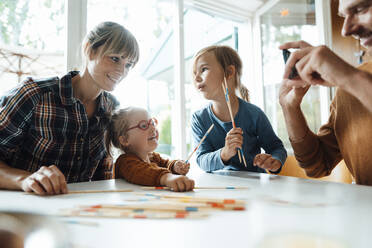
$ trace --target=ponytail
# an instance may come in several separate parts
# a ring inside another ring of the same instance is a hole
[[[238,87],[239,92],[242,99],[248,102],[250,102],[249,91],[246,87],[239,82]]]

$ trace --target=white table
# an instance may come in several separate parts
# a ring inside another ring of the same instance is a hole
[[[266,247],[268,241],[290,235],[312,239],[316,238],[337,243],[329,247],[371,247],[372,227],[372,187],[307,180],[289,177],[275,176],[245,172],[233,172],[234,175],[246,176],[245,178],[204,173],[192,176],[198,186],[248,186],[249,190],[196,190],[188,195],[247,199],[247,210],[231,212],[214,212],[206,219],[172,219],[168,220],[128,219],[70,218],[76,220],[83,220],[97,222],[100,226],[93,227],[89,226],[66,224],[69,233],[73,244],[79,247],[177,247]],[[133,193],[76,194],[45,197],[26,195],[22,192],[0,191],[0,210],[32,211],[36,213],[55,214],[59,208],[68,208],[83,204],[116,203],[122,203],[127,197],[133,197]],[[143,192],[139,186],[127,183],[123,180],[109,180],[86,183],[68,184],[69,190],[116,189],[132,188],[135,192]]]

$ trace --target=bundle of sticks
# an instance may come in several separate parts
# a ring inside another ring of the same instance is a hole
[[[241,211],[245,210],[245,201],[241,200],[229,199],[207,198],[193,197],[181,195],[161,195],[145,193],[139,193],[137,194],[150,197],[154,197],[154,201],[144,202],[146,203],[106,204],[80,206],[70,209],[64,209],[60,211],[59,215],[71,217],[86,217],[109,218],[132,218],[149,219],[192,218],[205,218],[209,216],[212,211]]]

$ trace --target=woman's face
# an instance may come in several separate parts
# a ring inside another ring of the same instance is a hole
[[[123,80],[127,75],[129,71],[133,66],[133,62],[131,61],[122,54],[109,54],[102,57],[100,57],[97,55],[88,60],[87,69],[93,80],[96,87],[106,91],[110,91],[114,90],[115,86]]]
[[[209,52],[202,55],[195,61],[194,76],[194,85],[197,90],[202,93],[205,98],[209,100],[213,100],[219,97],[223,94],[222,87],[222,83],[224,79],[224,75],[223,70],[221,66],[218,62],[214,54]]]
[[[126,146],[129,146],[131,150],[137,153],[144,154],[148,154],[146,153],[153,152],[157,148],[158,144],[159,135],[158,131],[156,127],[156,122],[148,115],[147,111],[139,111],[132,114],[129,127],[131,129],[127,131],[127,142]]]

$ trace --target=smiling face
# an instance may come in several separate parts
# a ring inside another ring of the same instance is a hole
[[[114,90],[115,86],[123,80],[127,75],[129,71],[133,66],[133,62],[131,61],[122,54],[108,54],[101,57],[97,55],[95,56],[91,56],[92,58],[88,60],[87,65],[87,69],[96,87],[106,91],[110,91]]]
[[[357,39],[360,39],[362,45],[367,48],[372,48],[372,0],[340,0],[339,11],[339,15],[345,18],[342,33],[345,36],[352,36]]]
[[[127,131],[127,139],[121,142],[124,147],[129,147],[130,150],[137,153],[137,154],[144,155],[154,151],[158,145],[159,133],[156,127],[156,123],[152,122],[146,110],[139,110],[130,115],[130,120],[129,129],[131,129]],[[145,131],[146,125],[140,125],[144,123],[144,122],[148,124],[147,128]],[[143,129],[139,128],[142,127]]]
[[[224,75],[223,70],[221,66],[218,62],[215,56],[212,52],[207,52],[199,57],[195,62],[194,67],[194,85],[197,90],[202,93],[205,98],[209,100],[215,100],[223,95],[222,87],[221,86],[224,79]]]

